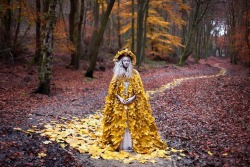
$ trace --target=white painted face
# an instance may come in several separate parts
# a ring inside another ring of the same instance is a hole
[[[127,68],[128,68],[130,63],[131,63],[131,59],[128,57],[124,57],[122,61],[124,67]]]

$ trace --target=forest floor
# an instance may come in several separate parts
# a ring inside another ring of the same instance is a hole
[[[250,68],[239,65],[231,65],[228,59],[212,57],[206,62],[202,59],[199,65],[190,61],[183,67],[179,67],[172,64],[167,64],[150,68],[146,67],[139,69],[146,91],[152,91],[150,102],[156,122],[163,139],[167,142],[168,146],[178,149],[183,149],[186,155],[181,159],[177,159],[175,154],[171,155],[172,160],[160,159],[154,164],[149,162],[144,164],[137,162],[128,165],[131,166],[248,166],[250,162],[250,83]],[[112,76],[112,70],[96,71],[93,79],[83,78],[83,72],[65,68],[65,61],[58,58],[54,63],[51,89],[53,93],[49,96],[32,93],[38,83],[36,67],[22,63],[11,65],[3,65],[0,72],[0,166],[129,166],[122,162],[113,160],[93,159],[87,154],[81,154],[76,150],[68,147],[62,148],[56,141],[49,144],[43,143],[47,138],[36,133],[26,133],[13,129],[18,128],[26,130],[33,126],[43,129],[41,122],[48,123],[52,121],[59,121],[63,118],[71,119],[76,118],[84,118],[102,109],[110,80]],[[172,82],[174,86],[163,89],[161,87]],[[40,153],[47,153],[43,157]]]

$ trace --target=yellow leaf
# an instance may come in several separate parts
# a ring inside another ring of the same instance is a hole
[[[41,158],[46,156],[46,153],[42,152],[40,153],[38,153],[38,157]]]
[[[82,129],[81,131],[80,129],[80,134],[88,134],[88,130],[84,129]]]
[[[99,156],[91,156],[91,158],[95,159],[99,159],[101,157]]]
[[[211,156],[213,156],[213,153],[210,151],[208,151],[208,154]]]
[[[55,124],[56,123],[58,122],[56,121],[51,121],[51,123]]]
[[[29,134],[30,132],[22,130],[22,132],[26,133],[24,134]]]
[[[166,151],[166,154],[170,155],[171,152],[170,151]]]
[[[170,151],[175,153],[180,151],[173,148],[172,147]]]
[[[125,158],[130,157],[130,154],[127,152],[122,150],[119,152],[121,156]]]
[[[147,161],[148,160],[141,159],[137,160],[141,163],[146,163]]]
[[[162,157],[161,158],[165,157],[166,151],[164,150],[159,150],[157,153],[158,157]]]
[[[226,156],[229,155],[227,154],[229,153],[225,153],[221,155]]]
[[[48,144],[52,142],[50,141],[43,141],[44,144]]]
[[[98,115],[94,115],[93,118],[98,119],[101,117]]]
[[[107,160],[113,159],[113,156],[109,155],[110,154],[103,153],[102,155],[101,153],[101,157],[104,159],[108,159]]]
[[[76,148],[79,152],[83,154],[84,153],[88,152],[88,147],[84,145],[82,145]]]
[[[166,160],[167,159],[171,160],[171,156],[166,156]]]
[[[65,141],[61,139],[58,139],[57,137],[56,142],[59,143],[64,143]]]
[[[180,156],[185,157],[183,156],[187,156],[183,153],[180,153]]]
[[[128,164],[132,162],[132,159],[128,158],[130,159],[125,159],[124,158],[123,163]]]
[[[150,160],[151,163],[156,163],[156,160]]]
[[[51,141],[57,141],[55,140],[57,139],[53,138],[48,139]]]
[[[74,148],[79,147],[79,144],[77,143],[69,143],[70,146]]]
[[[33,132],[31,133],[35,132],[34,129],[28,129],[27,132]]]
[[[153,152],[149,155],[153,158],[157,157],[157,152],[155,151]]]
[[[135,159],[139,159],[142,158],[142,154],[136,154],[135,157]]]
[[[49,124],[47,124],[43,126],[48,129],[52,129],[54,127]]]
[[[66,146],[66,144],[63,143],[59,145],[62,147],[63,148],[67,147]]]
[[[55,139],[57,136],[58,135],[52,132],[46,132],[45,134],[50,138],[55,140]]]
[[[104,150],[99,148],[95,145],[92,145],[88,147],[90,149],[88,151],[90,155],[91,153],[92,157],[97,158],[97,159],[101,157],[100,156]]]
[[[14,128],[12,129],[21,131],[23,129],[19,128]]]

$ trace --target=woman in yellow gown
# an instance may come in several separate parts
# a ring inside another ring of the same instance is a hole
[[[118,52],[114,58],[115,64],[113,77],[111,81],[106,99],[104,110],[103,121],[103,133],[101,139],[102,144],[107,145],[113,150],[119,150],[134,151],[138,153],[147,153],[151,152],[156,149],[165,149],[166,145],[161,139],[159,135],[158,130],[155,124],[155,120],[152,114],[152,110],[145,93],[143,85],[139,74],[137,70],[133,69],[133,67],[136,63],[136,58],[134,54],[127,49]]]

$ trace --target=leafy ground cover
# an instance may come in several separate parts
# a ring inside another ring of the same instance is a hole
[[[132,166],[221,166],[247,166],[249,163],[249,144],[250,120],[249,99],[250,89],[249,68],[241,66],[233,66],[229,64],[227,59],[211,58],[207,63],[202,61],[201,64],[194,64],[191,62],[182,68],[171,64],[151,69],[144,68],[139,69],[146,91],[154,90],[177,79],[201,76],[210,76],[219,73],[220,68],[213,66],[218,66],[226,69],[225,76],[219,76],[207,78],[191,79],[183,82],[179,85],[172,87],[161,92],[155,92],[150,99],[157,125],[168,145],[175,148],[185,150],[185,157],[179,160],[176,155],[172,155],[172,160],[168,161],[159,160],[156,164],[149,163],[145,164],[135,163],[129,165]],[[47,138],[35,133],[26,133],[12,129],[18,127],[26,130],[35,125],[39,129],[43,129],[43,125],[52,121],[63,122],[64,118],[70,119],[79,118],[86,118],[89,114],[93,114],[102,108],[110,79],[113,71],[109,69],[104,72],[98,71],[95,74],[95,79],[83,79],[83,75],[82,71],[73,71],[64,67],[63,63],[56,63],[53,68],[52,93],[51,97],[31,93],[31,89],[35,89],[37,82],[37,73],[35,67],[25,65],[21,64],[13,66],[4,66],[0,73],[1,78],[0,85],[0,166],[7,166],[107,166],[111,164],[114,166],[126,166],[126,164],[112,160],[93,159],[87,154],[79,154],[78,150],[70,148],[63,148],[57,142],[46,143]]]

